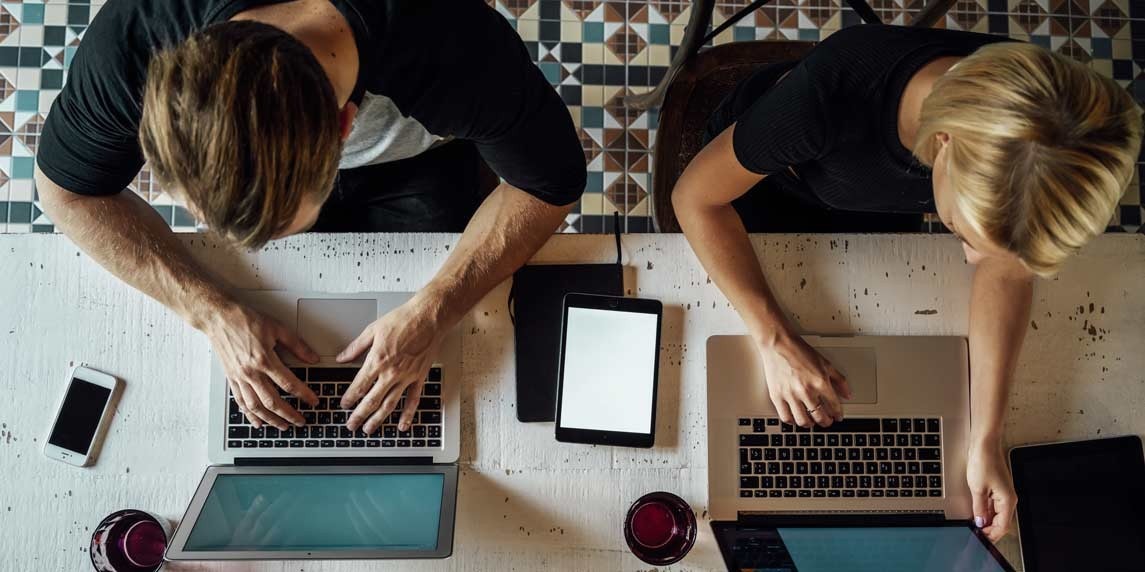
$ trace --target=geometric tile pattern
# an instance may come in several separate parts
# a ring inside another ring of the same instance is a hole
[[[650,231],[652,148],[658,123],[658,111],[632,112],[621,104],[623,96],[645,92],[659,82],[683,36],[692,0],[486,0],[515,27],[536,63],[570,108],[589,167],[586,193],[561,230],[568,232],[611,232],[613,211],[621,212],[624,232]],[[35,153],[44,118],[66,80],[66,71],[89,23],[104,3],[74,1],[0,2],[0,232],[50,232],[55,230],[39,208],[32,178]],[[1113,79],[1145,103],[1145,0],[960,0],[938,26],[1016,37],[1072,57]],[[838,30],[862,22],[841,0],[775,0],[717,36],[715,44],[758,39],[820,40]],[[129,186],[177,230],[194,229],[193,219],[164,193],[145,167]],[[1142,229],[1141,190],[1136,179],[1109,230],[1134,232]],[[884,22],[904,24],[927,0],[870,0],[870,5]],[[712,25],[719,25],[751,0],[717,0]]]

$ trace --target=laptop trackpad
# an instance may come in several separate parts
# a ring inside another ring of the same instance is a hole
[[[311,348],[323,357],[335,356],[360,334],[370,324],[377,319],[377,299],[347,299],[303,298],[298,300],[297,332]]]
[[[853,395],[852,399],[843,401],[847,403],[872,404],[877,403],[877,370],[876,353],[874,348],[850,347],[816,347],[815,349],[830,361],[832,365],[846,377]]]

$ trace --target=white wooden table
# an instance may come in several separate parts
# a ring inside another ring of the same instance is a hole
[[[179,518],[205,467],[208,341],[158,304],[115,280],[60,235],[0,235],[0,561],[0,571],[89,570],[87,548],[91,529],[105,514],[126,507],[143,508],[173,521]],[[463,321],[462,470],[454,556],[444,561],[384,563],[290,562],[177,565],[170,570],[593,570],[649,569],[627,551],[620,530],[626,507],[642,493],[671,490],[689,501],[701,519],[700,536],[692,553],[675,569],[718,569],[723,567],[706,521],[705,339],[715,333],[742,333],[743,326],[679,236],[631,235],[623,237],[630,294],[661,299],[665,305],[657,447],[649,451],[556,444],[551,425],[516,422],[511,328],[506,311],[507,283],[494,291]],[[1006,444],[1145,432],[1145,236],[1106,236],[1099,239],[1057,279],[1037,284],[1033,317],[1007,424]],[[808,332],[966,335],[970,271],[954,238],[939,236],[770,236],[753,237],[777,296]],[[456,235],[307,235],[278,242],[255,254],[236,254],[202,236],[182,238],[205,265],[235,287],[339,291],[407,291],[425,283],[447,255]],[[125,379],[126,389],[97,466],[81,470],[45,459],[40,449],[70,364],[83,361]],[[611,261],[615,255],[611,236],[556,236],[535,259],[539,261]],[[1002,545],[1011,562],[1018,563],[1013,536]]]

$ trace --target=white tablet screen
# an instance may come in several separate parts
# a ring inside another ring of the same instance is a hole
[[[653,314],[570,307],[567,314],[560,424],[562,428],[649,434],[652,430],[654,376],[658,351],[656,346],[658,317]]]

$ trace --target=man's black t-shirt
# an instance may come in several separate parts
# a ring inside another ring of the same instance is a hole
[[[585,159],[567,109],[535,65],[517,35],[505,19],[480,0],[331,0],[352,27],[360,58],[360,73],[352,98],[360,110],[343,152],[341,167],[345,168],[411,157],[448,138],[472,141],[487,164],[507,182],[551,204],[571,204],[585,188]],[[144,163],[138,140],[143,85],[149,60],[154,52],[179,43],[195,31],[248,9],[285,0],[112,0],[104,6],[87,31],[69,71],[68,80],[47,118],[37,158],[40,169],[54,182],[71,191],[91,195],[115,194],[129,183]]]
[[[720,132],[734,121],[733,149],[739,162],[753,173],[766,174],[784,189],[798,193],[810,193],[826,205],[839,210],[911,213],[934,212],[930,171],[903,146],[898,134],[898,107],[907,83],[920,68],[937,58],[948,56],[967,56],[979,48],[1008,38],[966,32],[861,24],[833,33],[799,62],[763,69],[739,85],[715,114],[710,128]],[[776,84],[776,79],[789,69],[789,74]]]

